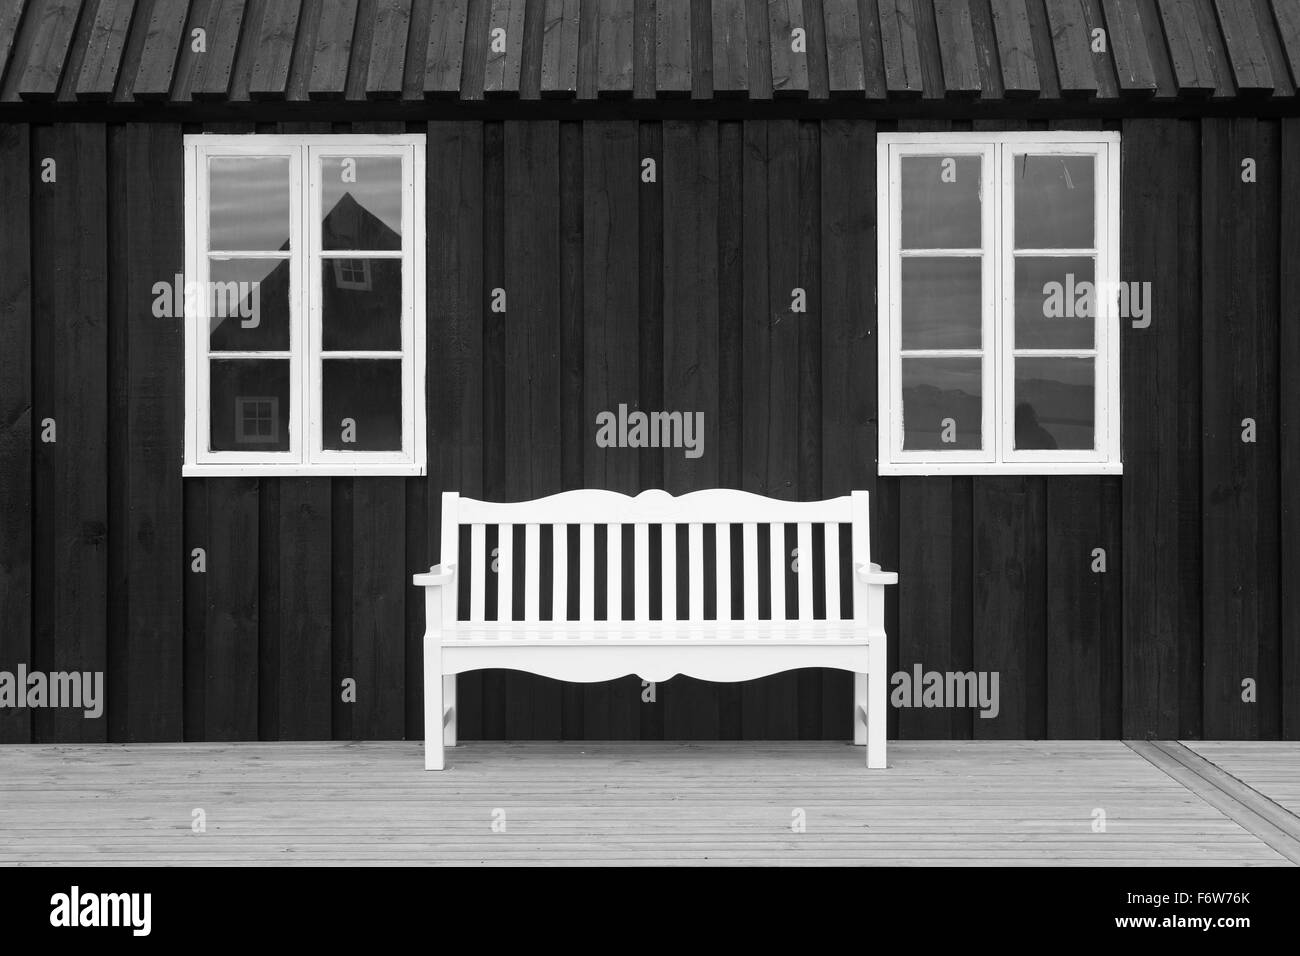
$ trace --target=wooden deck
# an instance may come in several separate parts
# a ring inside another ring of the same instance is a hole
[[[933,864],[1288,865],[1300,861],[1300,743],[965,742],[892,742],[887,772],[866,772],[861,749],[835,743],[467,743],[449,752],[446,773],[423,772],[420,743],[279,743],[62,746],[20,745],[0,748],[0,864],[768,864]],[[206,833],[191,830],[194,810],[204,810]],[[801,809],[806,829],[792,830]],[[1093,831],[1104,810],[1105,832]]]

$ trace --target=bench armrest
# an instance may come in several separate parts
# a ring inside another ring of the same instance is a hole
[[[898,572],[883,572],[878,564],[857,565],[856,570],[859,576],[869,584],[894,585],[898,583]]]
[[[413,583],[417,586],[443,586],[451,583],[455,575],[455,563],[447,563],[449,564],[432,566],[429,571],[413,575]]]

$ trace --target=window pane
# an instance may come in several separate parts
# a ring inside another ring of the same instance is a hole
[[[402,265],[400,259],[324,258],[321,264],[322,288],[322,341],[324,350],[401,350]]]
[[[290,189],[288,157],[210,157],[209,162],[209,209],[210,249],[225,251],[271,251],[288,249],[290,233]]]
[[[978,449],[982,447],[981,359],[977,357],[946,358],[904,357],[902,361],[903,445],[904,450],[937,450]]]
[[[208,297],[210,321],[210,348],[215,351],[289,350],[290,346],[289,286],[290,263],[284,259],[214,259],[210,260]]]
[[[323,359],[322,366],[323,447],[332,450],[402,450],[402,385],[400,360],[350,359]]]
[[[902,195],[902,249],[933,248],[981,248],[981,156],[920,156],[900,159]]]
[[[902,321],[902,349],[981,348],[982,325],[981,280],[982,259],[978,257],[944,258],[907,258],[901,261],[902,285],[901,317]]]
[[[1015,448],[1020,449],[1093,449],[1095,444],[1094,385],[1095,377],[1094,358],[1020,357],[1016,360],[1015,383]]]
[[[1094,248],[1094,192],[1095,160],[1093,156],[1035,155],[1016,155],[1014,161],[1015,199],[1015,247],[1021,249],[1074,248]]]
[[[322,183],[322,248],[326,250],[384,251],[401,249],[402,178],[400,157],[362,157],[322,157],[320,170]]]
[[[1095,317],[1098,306],[1094,284],[1095,269],[1093,257],[1016,257],[1015,262],[1015,348],[1093,348],[1095,339]]]
[[[231,450],[248,451],[284,451],[289,449],[290,380],[288,359],[217,359],[210,363],[210,450],[215,451]]]

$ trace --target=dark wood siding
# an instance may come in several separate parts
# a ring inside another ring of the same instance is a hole
[[[718,484],[808,500],[865,488],[873,492],[873,554],[903,579],[886,604],[891,670],[998,670],[1001,713],[987,720],[968,710],[894,709],[891,733],[917,737],[1294,737],[1300,729],[1296,596],[1297,386],[1288,372],[1298,341],[1284,315],[1296,305],[1297,201],[1279,172],[1298,150],[1294,120],[1124,120],[1122,276],[1153,283],[1151,326],[1122,328],[1124,477],[875,477],[875,137],[887,120],[462,121],[409,127],[428,134],[428,478],[180,478],[180,322],[151,315],[152,283],[171,279],[181,262],[180,127],[169,125],[0,126],[0,188],[17,228],[0,236],[6,266],[0,285],[5,350],[0,395],[5,500],[0,512],[0,667],[106,670],[110,695],[101,723],[58,712],[0,711],[3,740],[396,738],[420,736],[422,601],[408,575],[438,560],[441,491],[496,498],[535,496],[577,486],[684,491]],[[844,674],[803,671],[732,687],[674,678],[644,703],[639,679],[576,687],[525,675],[488,672],[460,678],[461,735],[468,738],[848,737],[850,684]],[[593,416],[618,405],[705,412],[705,457],[687,461],[678,450],[596,448]],[[40,421],[57,419],[58,443],[40,442]],[[58,161],[57,184],[38,178],[44,156]],[[507,312],[488,309],[495,287],[507,290]],[[1245,157],[1257,160],[1257,183],[1240,179]],[[1256,443],[1240,441],[1245,417],[1256,419]],[[191,571],[192,549],[205,549],[206,572]],[[642,182],[642,159],[656,160],[656,181]],[[806,291],[807,312],[792,311],[793,289]],[[347,678],[358,682],[355,704],[340,697]],[[1256,681],[1256,703],[1242,700],[1243,679]],[[1096,548],[1105,549],[1106,572],[1092,570]]]

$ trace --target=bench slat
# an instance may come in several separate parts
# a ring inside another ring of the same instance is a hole
[[[731,524],[717,524],[716,529],[716,547],[717,577],[716,592],[717,618],[720,622],[732,619],[731,600]]]
[[[836,523],[827,523],[825,527],[826,608],[826,620],[837,621],[841,620],[840,581],[840,526]]]
[[[663,524],[662,529],[662,619],[666,621],[678,621],[676,584],[677,574],[677,537],[675,524]]]
[[[594,621],[595,569],[594,526],[590,523],[581,523],[579,536],[580,564],[580,580],[579,584],[580,604],[579,612],[581,621]]]
[[[744,620],[753,621],[758,619],[758,583],[759,579],[758,558],[758,545],[757,524],[753,522],[744,522],[742,531],[743,537],[743,549],[744,615]]]
[[[786,620],[785,587],[785,523],[775,522],[770,525],[770,577],[771,599],[771,620]]]
[[[634,577],[635,583],[634,616],[636,621],[648,621],[650,617],[650,578],[649,555],[649,525],[643,522],[635,524],[634,533]]]
[[[524,568],[524,620],[530,622],[540,621],[540,526],[535,523],[528,523],[525,527]]]
[[[568,525],[561,524],[553,526],[552,567],[552,620],[562,621],[568,619],[567,605],[568,583],[567,579],[568,567]]]
[[[501,524],[499,526],[497,555],[498,559],[497,586],[498,597],[497,608],[497,621],[509,621],[513,619],[513,524]]]
[[[814,565],[812,539],[812,525],[807,522],[800,522],[797,529],[798,553],[797,557],[798,619],[804,621],[813,620],[813,589]]]
[[[607,531],[607,619],[613,621],[622,620],[622,534],[620,525],[609,525]]]
[[[474,622],[483,622],[485,618],[485,580],[490,564],[485,551],[485,525],[476,523],[470,527],[470,552],[468,556],[468,564],[470,575],[470,600],[469,619]]]
[[[690,621],[700,621],[704,619],[704,544],[703,523],[694,522],[689,525],[688,537],[690,578],[689,583]]]

